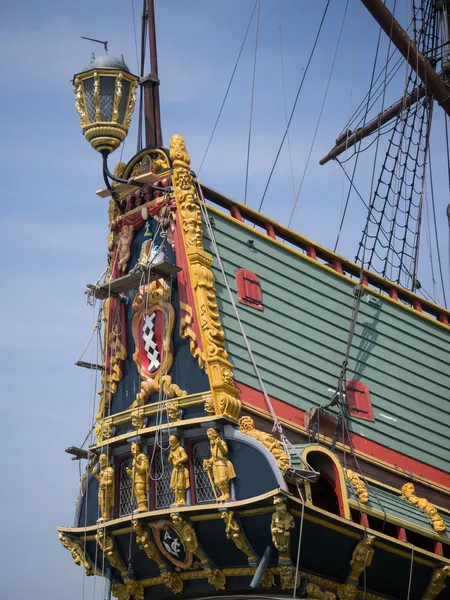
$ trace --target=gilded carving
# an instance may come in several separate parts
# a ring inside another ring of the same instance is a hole
[[[215,410],[212,396],[208,396],[205,400],[204,405],[204,409],[206,413],[207,414],[211,416],[215,414]]]
[[[134,313],[132,321],[132,332],[136,350],[132,355],[142,379],[140,390],[131,406],[132,409],[145,405],[150,395],[160,391],[166,394],[169,398],[187,396],[186,392],[173,383],[171,376],[167,374],[171,369],[173,361],[173,349],[172,338],[175,316],[175,312],[170,300],[171,291],[165,280],[161,279],[140,287],[131,307]],[[144,345],[142,339],[144,322],[155,323],[160,319],[160,325],[163,332],[160,339],[156,337],[157,353],[153,358],[151,363],[147,354],[143,349]]]
[[[173,467],[170,480],[170,487],[175,494],[175,505],[186,505],[186,490],[190,487],[189,472],[185,465],[188,461],[188,457],[185,450],[181,445],[178,436],[170,436],[169,440],[170,448],[168,459],[169,462]]]
[[[115,568],[122,574],[126,572],[126,567],[116,550],[113,537],[111,534],[106,532],[104,528],[100,528],[95,537],[98,545],[100,549],[103,553],[105,558],[107,559],[111,566]]]
[[[116,82],[113,103],[112,122],[117,123],[119,116],[119,105],[122,95],[122,84],[123,76],[120,72],[116,78]]]
[[[140,446],[136,443],[131,443],[131,452],[133,456],[132,467],[126,469],[127,474],[131,480],[132,484],[133,494],[137,502],[137,512],[144,512],[148,510],[147,501],[147,496],[149,488],[150,470],[149,462],[147,456],[140,450]]]
[[[59,539],[64,548],[66,548],[71,554],[74,561],[77,565],[82,566],[85,570],[87,576],[91,576],[95,574],[92,566],[88,560],[85,554],[82,544],[78,541],[68,537],[62,534],[59,534]]]
[[[180,301],[180,309],[181,313],[180,318],[180,336],[184,339],[189,340],[190,351],[193,357],[197,359],[199,366],[204,369],[205,367],[205,358],[198,345],[197,337],[192,327],[193,315],[192,308],[187,304]],[[214,413],[214,407],[213,409],[213,415]]]
[[[345,583],[347,584],[342,584],[338,586],[337,591],[337,595],[340,600],[355,600],[358,595],[358,589],[356,585],[349,583]]]
[[[134,600],[144,600],[144,588],[141,582],[128,578],[124,578],[124,582],[126,587],[132,597],[133,596]]]
[[[159,154],[157,158],[153,159],[152,164],[152,172],[157,173],[167,170],[171,167],[170,166],[167,158],[166,155],[161,153],[162,154]]]
[[[130,593],[127,587],[123,584],[119,583],[116,583],[112,585],[112,595],[119,600],[129,600],[130,598]]]
[[[95,120],[100,123],[101,119],[101,115],[100,92],[100,75],[95,71],[93,76],[94,82],[94,92],[93,97],[94,95],[95,111]]]
[[[145,424],[145,414],[143,409],[144,408],[139,406],[139,407],[133,409],[131,413],[131,422],[133,426],[137,429],[141,429],[144,428]]]
[[[414,484],[409,482],[402,486],[402,498],[415,505],[426,513],[430,519],[433,529],[438,533],[443,533],[447,530],[445,523],[438,513],[436,507],[424,498],[418,498],[415,494],[415,489]]]
[[[97,421],[97,422],[94,428],[95,435],[98,442],[100,445],[104,441],[114,436],[115,430],[111,422],[105,421]]]
[[[319,586],[314,583],[307,583],[307,595],[313,600],[336,600],[336,594],[329,591],[323,591]]]
[[[154,543],[151,538],[149,530],[143,525],[139,521],[135,520],[133,523],[133,528],[135,532],[138,545],[140,549],[144,551],[149,559],[157,563],[159,568],[166,568],[167,564],[161,556],[158,551]]]
[[[183,581],[177,573],[171,572],[161,572],[161,578],[164,584],[176,595],[182,594],[183,590]]]
[[[247,543],[239,523],[235,517],[233,511],[224,511],[221,513],[221,517],[225,522],[225,531],[227,539],[230,539],[235,545],[241,551],[248,557],[249,563],[257,560],[256,556]]]
[[[180,409],[178,401],[172,400],[174,401],[171,401],[167,402],[166,407],[169,421],[171,422],[175,422],[181,419],[182,414],[182,410]]]
[[[174,526],[179,535],[187,554],[191,554],[198,557],[202,565],[203,564],[207,564],[208,560],[206,555],[199,545],[197,536],[193,526],[180,516],[174,513],[173,512],[170,516]]]
[[[272,540],[279,553],[279,562],[290,562],[290,544],[291,530],[293,530],[295,526],[294,517],[289,512],[284,499],[278,497],[274,499],[275,511],[272,516],[271,527]]]
[[[275,586],[275,581],[274,574],[272,569],[266,569],[263,574],[263,575],[261,579],[261,586],[266,589],[270,589]]]
[[[130,257],[131,249],[130,249],[134,234],[134,230],[133,226],[129,225],[124,225],[120,233],[117,247],[118,265],[118,271],[124,273],[127,267],[128,263]]]
[[[355,472],[349,469],[344,469],[345,476],[354,489],[358,497],[360,502],[364,504],[368,502],[369,498],[369,494],[365,483],[359,475]]]
[[[206,364],[206,369],[211,385],[215,414],[221,414],[235,420],[239,417],[241,404],[238,398],[238,390],[235,386],[225,346],[225,336],[221,323],[216,297],[214,279],[211,269],[212,257],[203,247],[203,226],[201,216],[200,204],[190,170],[190,160],[183,138],[175,134],[170,141],[170,154],[173,165],[173,175],[172,180],[177,207],[177,222],[181,229],[185,245],[191,281],[193,288],[197,314],[199,319]]]
[[[131,122],[131,118],[135,106],[136,100],[136,91],[138,83],[137,81],[132,81],[130,84],[130,92],[124,124],[125,128],[128,128]]]
[[[278,567],[278,571],[280,578],[282,589],[294,589],[296,584],[296,571],[294,567],[290,565],[282,565]],[[297,579],[297,586],[300,582],[300,576]]]
[[[76,96],[75,103],[75,107],[80,117],[80,126],[82,127],[87,124],[88,121],[87,118],[85,102],[83,89],[83,85],[81,79],[77,77],[74,81],[74,92]]]
[[[212,428],[208,428],[207,433],[210,443],[211,458],[203,460],[203,469],[207,472],[209,480],[217,501],[225,501],[230,500],[230,481],[236,477],[234,466],[228,458],[228,447],[225,441],[221,439],[217,431]],[[216,488],[220,491],[220,496],[217,495]]]
[[[349,581],[357,584],[362,573],[363,573],[364,569],[370,567],[372,563],[374,554],[373,544],[376,536],[368,534],[365,538],[358,543],[353,551],[352,558],[350,562],[351,570],[349,577]]]
[[[108,521],[111,517],[111,510],[114,504],[114,479],[115,481],[114,468],[109,463],[108,458],[106,454],[101,454],[99,458],[99,462],[93,469],[92,473],[99,482],[98,501],[101,514],[99,521]]]
[[[449,564],[444,566],[433,570],[433,571],[429,585],[425,594],[422,600],[434,600],[446,586],[446,580],[450,575],[450,568]]]
[[[223,572],[219,569],[212,569],[208,567],[204,567],[204,571],[207,577],[209,583],[217,590],[225,590],[226,586],[226,578]]]
[[[272,435],[262,431],[258,430],[255,428],[253,419],[249,416],[245,416],[240,418],[238,422],[241,433],[243,433],[261,442],[271,453],[275,458],[282,473],[285,473],[290,464],[290,460],[289,457],[284,450],[281,442]]]

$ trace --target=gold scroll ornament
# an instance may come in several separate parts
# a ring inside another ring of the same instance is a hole
[[[349,469],[344,469],[345,476],[351,485],[354,489],[357,495],[360,502],[364,504],[368,502],[369,498],[369,494],[365,483],[359,475],[353,471]]]
[[[426,513],[430,519],[433,529],[438,533],[443,533],[447,530],[445,523],[438,513],[436,507],[424,498],[420,498],[415,495],[415,485],[409,482],[402,486],[402,498],[415,505]]]
[[[183,138],[175,134],[170,141],[170,154],[173,165],[172,181],[177,208],[177,222],[180,226],[186,251],[190,279],[193,287],[196,311],[199,321],[207,371],[212,391],[215,414],[222,415],[234,420],[238,420],[241,404],[238,395],[239,391],[234,385],[232,369],[225,346],[225,335],[221,322],[216,296],[214,276],[211,269],[213,258],[203,247],[203,227],[199,200],[190,170],[190,160]]]
[[[227,539],[230,539],[234,543],[237,548],[247,556],[249,563],[254,563],[258,560],[255,554],[248,545],[239,523],[234,515],[234,511],[224,511],[221,513],[221,517],[225,522],[225,531]]]
[[[280,441],[276,439],[273,435],[266,433],[255,428],[253,419],[249,416],[245,416],[240,418],[238,422],[241,434],[243,433],[261,442],[271,453],[277,461],[278,466],[283,474],[285,473],[290,464],[290,460],[283,448]]]
[[[449,564],[444,566],[436,569],[435,568],[432,574],[431,579],[425,594],[422,600],[434,600],[446,586],[446,580],[450,575],[450,568]]]
[[[140,390],[130,408],[134,409],[144,406],[150,396],[160,390],[167,394],[168,398],[186,396],[187,393],[174,384],[170,375],[168,375],[173,363],[173,346],[172,339],[175,317],[175,312],[170,300],[171,291],[165,280],[161,279],[140,287],[131,307],[134,313],[132,321],[132,332],[136,350],[133,357],[142,380]],[[161,310],[166,330],[162,337],[162,363],[153,375],[145,370],[139,359],[139,352],[142,345],[141,334],[139,327],[141,320],[146,316],[152,314]]]
[[[77,565],[82,566],[85,570],[87,576],[91,576],[95,574],[92,566],[88,560],[85,554],[82,544],[78,541],[68,537],[62,534],[59,534],[59,539],[64,548],[66,548],[71,554],[74,561]]]
[[[154,542],[152,540],[149,530],[142,524],[137,520],[133,520],[133,529],[135,533],[137,543],[140,549],[144,551],[148,558],[156,563],[160,569],[167,568],[167,564],[166,562],[159,553]]]

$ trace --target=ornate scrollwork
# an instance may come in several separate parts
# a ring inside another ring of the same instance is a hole
[[[164,584],[176,595],[182,594],[183,590],[183,581],[177,573],[171,572],[162,572],[161,575],[161,579]]]
[[[219,569],[212,569],[208,567],[204,567],[204,571],[207,577],[209,583],[217,590],[225,590],[226,586],[226,578],[223,572]]]
[[[75,102],[75,106],[76,110],[80,116],[80,128],[86,125],[88,121],[87,118],[85,101],[83,89],[83,85],[81,79],[77,77],[74,81],[74,92],[76,96]]]
[[[444,566],[433,570],[433,571],[429,585],[423,598],[423,600],[434,600],[446,586],[446,580],[450,575],[450,568],[449,564]]]
[[[184,519],[178,514],[173,513],[169,515],[175,529],[179,535],[187,554],[191,554],[199,559],[201,564],[204,565],[208,564],[208,559],[205,553],[199,544],[197,536],[193,526]]]
[[[123,580],[126,587],[132,597],[133,595],[134,600],[144,600],[144,588],[141,582],[135,580],[130,578],[125,577]]]
[[[59,539],[64,548],[66,548],[71,554],[74,561],[77,565],[82,566],[85,570],[87,576],[91,576],[95,574],[92,566],[88,560],[83,549],[82,544],[78,541],[68,537],[62,534],[59,534]]]
[[[443,533],[447,530],[445,523],[438,513],[436,507],[424,498],[418,498],[415,494],[415,488],[413,483],[408,482],[402,486],[402,498],[415,505],[426,513],[430,519],[433,529],[438,533]]]
[[[278,497],[274,499],[275,511],[272,516],[271,526],[272,540],[279,553],[279,563],[287,562],[291,563],[290,550],[290,544],[291,530],[293,530],[295,526],[294,517],[290,514],[283,498]]]
[[[307,593],[310,598],[316,600],[336,600],[336,594],[329,591],[323,591],[317,584],[313,583],[307,583]]]
[[[226,537],[232,541],[238,549],[242,551],[248,558],[249,563],[256,563],[257,558],[254,552],[252,551],[247,542],[237,519],[234,515],[234,511],[224,511],[221,513],[221,517],[225,522],[225,529]]]
[[[116,550],[113,537],[111,534],[106,532],[105,528],[100,528],[97,533],[95,537],[98,545],[100,549],[103,553],[105,558],[107,559],[111,566],[115,568],[122,574],[126,573],[126,567]]]
[[[132,332],[136,350],[132,355],[142,379],[140,390],[131,406],[132,409],[143,406],[151,395],[161,390],[170,398],[186,396],[186,392],[173,383],[171,376],[167,374],[171,369],[173,361],[173,350],[172,335],[174,326],[175,312],[170,300],[171,290],[164,280],[152,281],[149,285],[141,286],[133,302],[132,307],[134,314],[132,321]],[[148,355],[144,350],[143,337],[143,331],[144,323],[148,323],[156,329],[158,318],[161,322],[161,330],[165,330],[163,335],[156,339],[157,352],[151,365]]]
[[[347,584],[342,584],[338,586],[337,591],[337,595],[340,600],[355,600],[358,595],[358,589],[356,585],[351,583],[345,583]]]
[[[361,575],[365,569],[371,566],[374,554],[373,544],[376,536],[368,534],[356,546],[353,552],[351,562],[350,560],[351,571],[348,579],[349,581],[357,584]]]
[[[344,469],[345,476],[354,489],[358,497],[360,502],[364,504],[368,502],[369,498],[369,493],[365,483],[358,474],[353,471],[349,469]]]
[[[294,589],[296,582],[296,572],[295,567],[286,564],[279,566],[278,571],[280,578],[282,589]],[[300,582],[300,576],[297,580],[297,586]]]
[[[120,583],[116,583],[112,585],[112,595],[119,600],[129,600],[130,598],[130,592],[127,587],[126,585]]]
[[[167,401],[166,407],[169,421],[171,422],[175,422],[179,420],[180,419],[182,415],[182,411],[179,406],[179,402],[177,400],[173,400],[168,402]]]
[[[245,416],[240,418],[238,422],[241,433],[243,433],[261,442],[271,453],[277,461],[278,466],[283,474],[284,474],[290,464],[290,461],[289,457],[283,449],[281,442],[272,435],[262,431],[258,430],[255,428],[253,419],[249,416]]]
[[[189,340],[190,350],[193,357],[197,359],[200,368],[205,368],[205,358],[198,345],[197,337],[191,326],[193,321],[193,312],[191,307],[187,304],[180,301],[180,336],[184,339]]]
[[[269,568],[265,570],[261,579],[261,586],[266,589],[270,589],[275,586],[275,580],[273,570]]]
[[[214,276],[211,270],[212,256],[203,248],[203,228],[199,201],[190,170],[190,159],[183,138],[176,134],[170,141],[170,154],[173,165],[173,176],[172,180],[177,207],[177,222],[180,226],[185,244],[189,270],[194,293],[196,308],[199,319],[207,371],[213,395],[215,414],[221,414],[235,420],[239,417],[241,404],[237,397],[239,392],[235,387],[231,369],[232,369],[225,347],[225,336],[221,323],[216,297]]]
[[[144,551],[149,559],[157,563],[157,564],[160,569],[168,567],[165,561],[161,556],[158,551],[154,542],[152,541],[149,530],[138,521],[136,519],[133,523],[133,528],[136,535],[136,538],[139,548]]]
[[[133,113],[136,101],[136,91],[138,83],[137,81],[132,81],[130,84],[130,93],[127,108],[126,115],[124,120],[124,124],[127,129],[131,122],[132,113]]]

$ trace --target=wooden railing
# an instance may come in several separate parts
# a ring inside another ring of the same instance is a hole
[[[233,218],[242,223],[247,222],[260,228],[272,239],[287,242],[299,249],[310,258],[329,266],[341,274],[359,280],[360,276],[360,266],[350,261],[328,249],[300,235],[245,205],[236,202],[214,190],[203,183],[199,182],[201,186],[205,199],[228,211]],[[389,298],[408,306],[421,313],[432,317],[443,324],[449,326],[450,318],[450,311],[443,308],[371,271],[364,269],[362,281],[364,286],[371,288],[378,292],[386,294]]]

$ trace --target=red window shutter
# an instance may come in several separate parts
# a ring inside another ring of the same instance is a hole
[[[249,270],[244,268],[241,268],[236,270],[235,274],[238,298],[239,302],[257,309],[259,310],[263,310],[262,299],[262,292],[259,277]]]
[[[359,380],[348,380],[346,383],[346,394],[348,410],[351,417],[374,422],[374,417],[371,402],[369,388]]]

